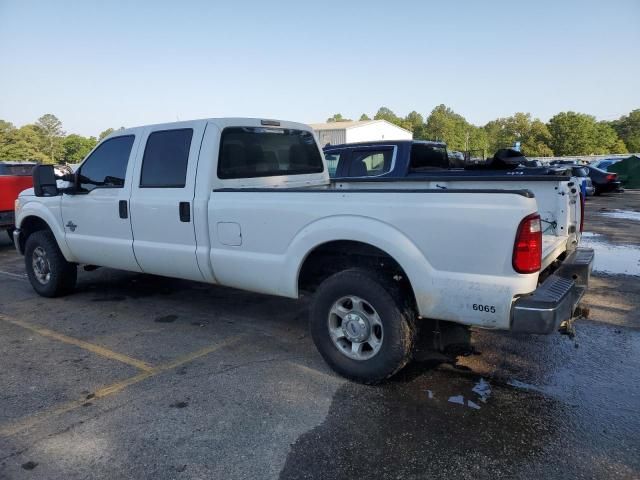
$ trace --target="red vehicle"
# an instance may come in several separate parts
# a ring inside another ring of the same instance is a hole
[[[14,227],[14,204],[20,192],[33,186],[32,181],[32,170],[36,163],[20,162],[0,162],[0,230],[7,230],[11,238]]]

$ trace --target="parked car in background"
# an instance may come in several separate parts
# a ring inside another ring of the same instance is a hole
[[[523,162],[522,166],[524,167],[531,168],[535,168],[544,167],[544,164],[539,160],[530,160],[528,159]]]
[[[619,162],[624,159],[611,158],[609,159],[604,159],[598,160],[590,164],[591,167],[594,167],[602,170],[607,171],[610,166],[615,164]]]
[[[15,201],[21,191],[32,187],[32,170],[36,163],[28,162],[0,162],[0,230],[7,230],[11,239],[15,221],[14,207]]]
[[[595,190],[593,194],[598,195],[603,193],[614,192],[618,192],[622,191],[622,185],[616,173],[610,173],[604,170],[590,165],[586,167],[589,172],[588,174],[591,179]]]
[[[577,162],[574,160],[554,160],[550,162],[549,161],[549,165],[573,165]]]
[[[358,179],[395,180],[399,179],[419,181],[436,177],[443,180],[454,175],[456,179],[488,177],[505,179],[524,176],[528,178],[535,176],[569,176],[568,168],[537,166],[535,162],[525,166],[529,161],[520,153],[510,149],[500,149],[492,159],[478,164],[461,162],[458,156],[447,151],[447,146],[444,142],[416,140],[394,140],[392,141],[375,141],[325,146],[323,150],[328,166],[330,177],[337,180]]]
[[[462,168],[465,164],[465,157],[463,153],[459,151],[449,151],[448,154],[449,162],[452,167]]]
[[[589,176],[589,171],[588,167],[581,165],[571,165],[571,172],[572,176],[577,178],[580,182],[583,187],[583,191],[585,192],[586,196],[593,196],[595,193],[595,188],[591,179]]]

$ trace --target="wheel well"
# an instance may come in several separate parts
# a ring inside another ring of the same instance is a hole
[[[27,216],[21,223],[20,229],[21,233],[20,238],[20,247],[23,252],[27,240],[30,235],[37,231],[47,230],[51,231],[49,225],[42,218],[35,216]]]
[[[308,254],[301,267],[298,277],[298,291],[312,292],[326,279],[334,274],[349,268],[358,267],[368,268],[377,272],[381,272],[399,283],[402,288],[407,291],[414,306],[416,305],[414,293],[407,275],[397,261],[386,252],[367,243],[343,240],[325,243],[318,246]]]

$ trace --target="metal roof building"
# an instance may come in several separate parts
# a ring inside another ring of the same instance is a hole
[[[318,139],[319,145],[323,147],[329,144],[334,145],[338,144],[385,140],[412,140],[412,132],[391,123],[385,120],[367,120],[365,121],[354,121],[334,122],[314,124],[310,125],[316,134]]]

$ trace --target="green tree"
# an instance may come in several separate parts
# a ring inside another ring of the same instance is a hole
[[[386,107],[381,107],[378,111],[374,117],[374,119],[379,120],[385,120],[391,123],[407,130],[412,131],[414,126],[408,118],[410,117],[415,122],[415,114],[422,118],[417,112],[411,112],[408,117],[404,118],[396,115],[393,111]]]
[[[77,163],[81,162],[97,143],[96,137],[89,137],[89,138],[74,134],[70,134],[62,140],[63,154],[62,158],[68,163]]]
[[[640,153],[640,109],[635,109],[628,114],[613,122],[611,122],[611,125],[617,133],[620,138],[625,144],[629,152]]]
[[[410,128],[407,128],[415,133],[419,129],[423,128],[424,122],[423,116],[414,110],[407,115],[404,119],[403,124]]]
[[[520,142],[522,152],[528,156],[552,156],[553,152],[549,145],[551,141],[551,135],[546,125],[538,119],[532,119],[530,113],[517,113],[510,117],[500,118],[492,121],[485,125],[484,130],[487,135],[488,147],[490,152],[494,152],[499,149],[513,146],[515,142]]]
[[[115,129],[111,128],[107,128],[107,129],[101,132],[98,137],[98,141],[101,141],[109,135],[115,131]]]
[[[65,133],[62,129],[62,123],[54,114],[45,114],[38,119],[35,125],[40,130],[44,143],[44,148],[52,164],[55,163],[56,158],[60,156],[62,150],[61,145],[61,140]]]
[[[397,125],[401,123],[402,119],[396,115],[393,111],[386,107],[380,107],[374,117],[375,120],[385,120],[389,122]]]
[[[471,124],[462,116],[456,113],[451,109],[442,104],[434,108],[426,120],[425,129],[425,138],[447,142],[448,149],[456,151],[481,150],[486,150],[486,133],[479,128]]]
[[[350,119],[344,118],[341,113],[336,113],[331,117],[327,119],[328,124],[329,123],[334,122],[340,122],[353,121]]]
[[[11,131],[15,129],[15,126],[10,122],[8,122],[4,120],[0,120],[0,142],[2,142],[2,139]]]
[[[602,153],[613,153],[617,151],[624,153],[626,149],[613,128],[602,122],[598,124],[594,116],[573,112],[561,112],[550,119],[548,126],[551,136],[551,146],[556,155],[586,155]]]
[[[109,128],[101,132],[98,137],[98,141],[101,141],[109,135],[115,131],[123,130],[126,128],[122,126],[117,129],[111,128]]]
[[[612,126],[607,122],[600,122],[596,124],[594,140],[594,148],[593,153],[597,154],[620,153],[628,153],[626,145],[620,138]]]
[[[367,115],[364,113],[360,116],[359,121],[367,121],[372,119]]]
[[[4,148],[5,149],[9,142],[10,138],[11,132],[15,130],[15,126],[11,123],[0,119],[0,155]]]
[[[595,144],[594,139],[596,127],[595,117],[589,115],[568,111],[570,112],[562,112],[557,114],[549,120],[548,125],[549,130],[552,136],[551,145],[554,152],[558,155],[582,155],[593,154],[595,149]]]
[[[42,151],[42,137],[40,128],[34,125],[26,125],[17,129],[12,129],[5,134],[0,142],[0,160],[32,160],[46,163],[50,163],[50,158]]]

